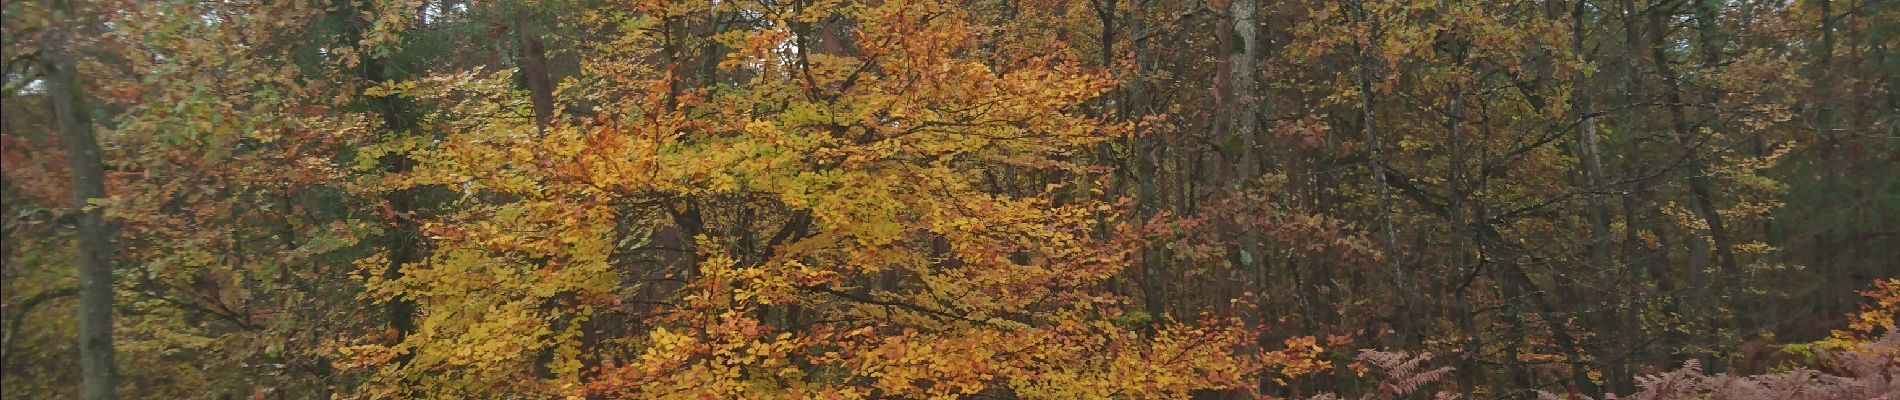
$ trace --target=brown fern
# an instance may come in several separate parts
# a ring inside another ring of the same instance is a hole
[[[1830,362],[1824,365],[1830,372],[1799,368],[1787,372],[1737,377],[1725,374],[1705,375],[1698,362],[1690,360],[1677,370],[1636,378],[1638,391],[1627,396],[1609,395],[1603,400],[1900,400],[1900,351],[1900,335],[1890,333],[1875,341],[1858,344],[1852,349],[1824,354]],[[1554,394],[1540,391],[1539,400],[1565,400]],[[1589,399],[1572,393],[1570,399]]]
[[[1419,392],[1422,388],[1441,381],[1454,370],[1450,367],[1441,367],[1429,369],[1420,369],[1432,359],[1430,353],[1421,353],[1415,356],[1405,352],[1391,352],[1366,349],[1361,351],[1356,360],[1373,368],[1380,377],[1377,391],[1361,397],[1362,400],[1386,399],[1397,399]],[[1441,391],[1434,394],[1435,400],[1455,400],[1459,396],[1455,394]],[[1328,393],[1311,397],[1309,400],[1339,400],[1340,396]]]

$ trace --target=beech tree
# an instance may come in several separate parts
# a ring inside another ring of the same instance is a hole
[[[1178,0],[567,0],[13,1],[5,1],[0,200],[5,397],[486,398],[1543,398],[1804,396],[1857,399],[1892,392],[1893,319],[1900,199],[1894,131],[1900,122],[1900,8],[1883,1],[1540,0],[1282,2]]]

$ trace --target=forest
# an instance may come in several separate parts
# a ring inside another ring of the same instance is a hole
[[[1900,399],[1900,0],[3,0],[0,144],[0,311],[5,399],[1536,399],[1547,400]]]

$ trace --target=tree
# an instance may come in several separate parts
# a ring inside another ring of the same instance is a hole
[[[1879,138],[1895,126],[1894,6],[1875,1],[1608,1],[794,0],[184,1],[5,2],[0,137],[0,318],[7,397],[77,397],[88,374],[71,367],[76,353],[120,367],[117,388],[125,397],[278,397],[1203,398],[1455,394],[1465,398],[1597,397],[1640,392],[1647,373],[1697,363],[1668,375],[1687,386],[1780,379],[1885,384],[1784,348],[1880,355],[1882,311],[1855,314],[1851,336],[1830,335],[1866,281],[1894,275],[1895,145]],[[73,318],[105,293],[114,332]],[[82,285],[74,260],[103,265],[114,286]],[[115,358],[70,346],[81,333],[112,339]],[[1782,363],[1832,369],[1829,375],[1752,375]]]
[[[106,200],[104,164],[99,144],[94,134],[86,93],[77,65],[74,45],[77,41],[79,14],[84,8],[78,0],[53,1],[52,30],[45,38],[41,52],[45,58],[52,103],[61,140],[65,148],[72,188],[74,213],[78,228],[76,260],[80,282],[79,332],[80,364],[83,377],[81,397],[89,400],[118,398],[113,332],[114,308],[112,229],[105,220],[98,202]]]

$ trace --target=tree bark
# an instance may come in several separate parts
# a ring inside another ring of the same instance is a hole
[[[542,40],[538,34],[531,29],[526,12],[518,12],[515,16],[514,24],[523,59],[523,73],[529,89],[532,107],[538,131],[544,136],[554,117],[553,94],[553,85]]]
[[[1714,202],[1708,170],[1700,155],[1701,149],[1688,119],[1686,101],[1680,75],[1675,72],[1667,57],[1667,10],[1655,10],[1648,16],[1653,34],[1650,38],[1650,56],[1664,87],[1671,127],[1685,160],[1691,197],[1691,209],[1706,226],[1709,237],[1706,241],[1698,235],[1692,236],[1692,251],[1698,252],[1691,258],[1690,275],[1702,277],[1701,282],[1709,282],[1723,274],[1736,273],[1736,266],[1727,230]],[[1692,304],[1701,309],[1698,313],[1713,319],[1722,305],[1721,295],[1708,290],[1697,290],[1698,296]],[[1703,251],[1713,251],[1713,263],[1717,270],[1713,273],[1708,273],[1702,262],[1694,262],[1705,257]],[[1706,328],[1713,329],[1720,325],[1712,321]],[[1713,360],[1704,360],[1706,365],[1714,366]]]
[[[1238,39],[1239,51],[1230,52],[1231,97],[1233,106],[1232,134],[1237,137],[1242,147],[1238,159],[1237,177],[1243,188],[1248,181],[1257,177],[1260,168],[1259,155],[1262,150],[1258,145],[1259,105],[1256,100],[1258,89],[1257,68],[1261,47],[1258,41],[1258,14],[1260,9],[1258,0],[1231,0],[1228,11],[1232,20],[1232,28]]]
[[[1617,268],[1612,262],[1610,248],[1612,244],[1608,210],[1604,200],[1605,182],[1601,158],[1601,142],[1596,121],[1592,113],[1592,83],[1588,75],[1578,73],[1571,95],[1569,115],[1580,119],[1577,130],[1580,168],[1586,192],[1586,212],[1590,225],[1590,238],[1588,246],[1591,268],[1598,270],[1598,283],[1611,288],[1620,287],[1614,283],[1620,274],[1615,273]],[[1592,54],[1586,53],[1585,43],[1587,32],[1586,25],[1588,0],[1578,0],[1571,8],[1571,51],[1578,53],[1580,63],[1594,64]],[[1618,307],[1608,303],[1621,296],[1612,291],[1612,295],[1600,299],[1597,322],[1598,328],[1616,332],[1623,332],[1617,324],[1620,320]],[[1598,386],[1586,379],[1579,379],[1577,384],[1583,387],[1589,397],[1601,397],[1603,393]],[[1599,353],[1606,354],[1612,349],[1607,339],[1598,345]],[[1615,368],[1603,368],[1614,379],[1620,378]]]
[[[72,49],[79,11],[83,8],[79,0],[54,0],[52,30],[45,38],[43,52],[53,109],[68,163],[73,193],[73,206],[77,208],[77,237],[76,262],[80,281],[78,327],[79,354],[82,380],[80,393],[83,400],[116,399],[117,374],[114,360],[113,311],[112,230],[104,220],[102,210],[88,206],[93,200],[107,198],[101,149],[93,130],[88,103]]]
[[[1399,251],[1396,229],[1391,213],[1392,203],[1388,175],[1385,169],[1381,138],[1377,129],[1374,109],[1376,97],[1373,91],[1373,59],[1379,45],[1379,30],[1377,22],[1372,20],[1363,1],[1352,2],[1356,20],[1368,31],[1364,34],[1368,39],[1357,44],[1359,48],[1357,56],[1358,70],[1357,82],[1360,95],[1361,134],[1366,138],[1369,153],[1367,163],[1369,171],[1373,174],[1378,196],[1378,217],[1383,238],[1384,259],[1389,275],[1389,281],[1400,304],[1393,317],[1402,345],[1410,347],[1418,333],[1414,331],[1412,302]]]

